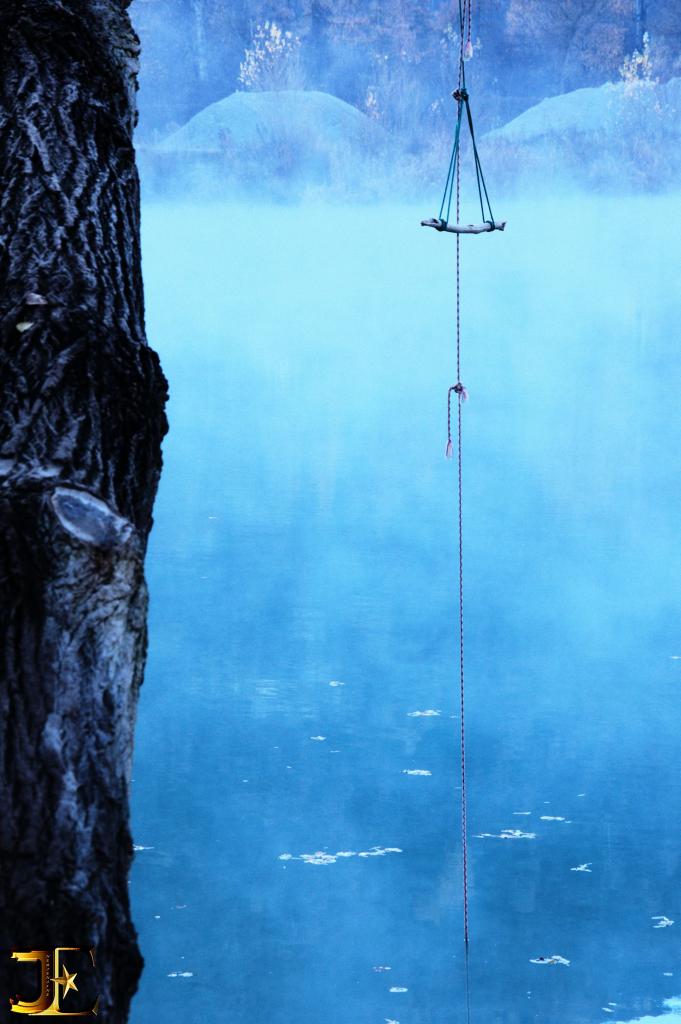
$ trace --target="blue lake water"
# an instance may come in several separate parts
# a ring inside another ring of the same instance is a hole
[[[139,709],[133,792],[133,910],[146,965],[131,1021],[171,1024],[437,1024],[465,1020],[459,809],[455,466],[445,460],[447,387],[453,383],[454,238],[418,228],[432,204],[410,207],[147,206],[143,215],[149,336],[171,381],[170,431],[147,564],[151,596],[149,664]],[[467,710],[471,892],[471,1019],[489,1024],[591,1024],[665,1013],[664,1001],[681,993],[681,431],[678,268],[679,242],[668,200],[565,199],[507,206],[507,233],[463,239],[463,380],[471,395],[464,408]],[[570,964],[530,962],[557,954]]]

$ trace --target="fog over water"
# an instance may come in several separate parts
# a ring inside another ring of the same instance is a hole
[[[436,209],[430,197],[408,205],[151,203],[142,216],[149,333],[171,382],[170,431],[148,562],[151,602],[150,661],[139,712],[133,793],[136,857],[131,892],[146,968],[131,1020],[260,1022],[432,1022],[463,1018],[458,765],[455,467],[445,459],[447,387],[453,383],[454,239],[418,227]],[[464,408],[472,1018],[506,1023],[656,1020],[679,992],[679,704],[681,681],[679,558],[678,245],[674,197],[531,199],[495,201],[507,231],[463,240],[463,380],[471,396]]]
[[[273,5],[135,0],[131,8],[143,41],[138,152],[143,188],[143,254],[149,335],[170,381],[170,430],[148,559],[151,605],[149,665],[140,703],[134,770],[132,904],[146,966],[131,1020],[175,1024],[439,1024],[466,1019],[461,877],[456,466],[445,458],[448,388],[455,383],[455,239],[418,226],[438,212],[456,114],[456,10],[420,0],[357,9],[346,1]],[[499,0],[474,15],[468,82],[495,218],[508,220],[506,231],[462,239],[462,380],[471,396],[463,407],[471,1021],[510,1024],[654,1023],[681,1019],[681,779],[678,768],[681,694],[681,433],[677,217],[681,210],[681,17],[669,2],[536,5]],[[463,221],[476,220],[470,148],[462,154]],[[272,38],[283,32],[276,59],[256,55]]]

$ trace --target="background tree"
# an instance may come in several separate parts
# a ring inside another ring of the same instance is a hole
[[[511,36],[525,39],[529,47],[538,49],[558,63],[560,91],[567,91],[588,84],[594,84],[616,74],[626,52],[626,44],[632,37],[632,25],[635,21],[634,8],[635,0],[561,0],[548,6],[540,0],[511,0],[506,15],[508,31]]]
[[[124,1022],[142,963],[130,919],[127,882],[132,853],[127,807],[136,701],[145,663],[147,598],[143,564],[160,467],[166,385],[157,357],[146,342],[140,259],[138,182],[133,147],[138,42],[127,17],[127,0],[17,0],[0,8],[0,398],[0,635],[3,641],[0,698],[0,945],[5,949],[97,946],[101,1021]],[[5,999],[11,981],[2,957],[1,1012],[10,1020]]]
[[[373,110],[387,128],[417,143],[445,125],[456,45],[457,4],[428,0],[232,0],[134,0],[132,12],[146,48],[142,82],[142,137],[155,137],[186,121],[201,108],[239,88],[239,69],[258,25],[268,21],[300,38],[301,87],[328,91],[364,110],[371,94]],[[475,107],[480,129],[501,124],[544,97],[578,87],[618,80],[623,58],[641,45],[643,27],[648,30],[655,71],[663,81],[681,70],[681,5],[672,0],[487,0],[481,5],[474,4],[473,34],[477,47],[471,73],[478,91],[485,90],[485,107]],[[196,11],[201,7],[203,34],[196,32]],[[201,59],[194,54],[201,38]]]

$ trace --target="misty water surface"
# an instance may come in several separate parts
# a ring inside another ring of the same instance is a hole
[[[148,563],[151,600],[150,660],[139,711],[133,795],[134,837],[133,908],[147,965],[131,1020],[169,1024],[438,1024],[464,1020],[459,827],[454,466],[445,460],[447,387],[453,383],[453,238],[418,228],[419,219],[437,212],[427,202],[410,208],[148,206],[143,219],[149,334],[171,382],[170,429]],[[679,710],[681,691],[680,431],[677,200],[571,200],[507,206],[508,232],[464,240],[465,469],[472,1020],[493,1024],[591,1024],[663,1013],[663,1001],[681,993]],[[532,964],[555,954],[570,963]]]

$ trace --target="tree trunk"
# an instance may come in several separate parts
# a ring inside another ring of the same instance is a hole
[[[203,0],[192,0],[192,9],[194,24],[194,39],[197,75],[199,83],[204,84],[208,79],[208,63],[206,47],[205,16]]]
[[[647,32],[647,5],[646,0],[635,0],[635,48],[639,53],[643,53],[645,46],[645,42],[644,38]]]
[[[147,600],[143,563],[161,465],[160,444],[165,431],[166,383],[156,355],[146,344],[139,239],[139,188],[133,149],[138,42],[127,17],[128,0],[13,0],[0,6],[0,541],[0,635],[3,643],[0,688],[0,1009],[0,1020],[17,1021],[7,1001],[33,978],[25,964],[10,978],[7,951],[96,946],[100,1021],[125,1022],[142,964],[130,915],[127,882],[132,855],[128,802],[135,709],[145,661]],[[62,998],[64,1010],[77,1009],[75,992]]]

